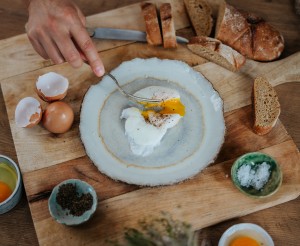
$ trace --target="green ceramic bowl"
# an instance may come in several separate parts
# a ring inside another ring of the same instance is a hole
[[[231,177],[234,184],[240,191],[249,196],[259,198],[267,197],[273,194],[278,190],[281,185],[282,181],[282,173],[280,167],[276,161],[270,156],[260,152],[252,152],[244,155],[240,157],[236,160],[232,166],[231,171]],[[258,189],[253,186],[256,186],[251,184],[246,186],[241,179],[241,174],[238,174],[240,168],[246,165],[250,165],[250,170],[254,173],[254,177],[257,177],[259,169],[264,161],[268,165],[269,169],[268,170],[270,174],[266,182],[262,187],[263,188]]]
[[[51,216],[59,223],[70,226],[80,225],[81,224],[88,221],[92,216],[96,210],[97,206],[97,195],[95,191],[92,186],[85,182],[81,180],[75,179],[70,179],[62,182],[53,188],[52,192],[48,201],[48,205]],[[59,191],[59,188],[64,184],[72,184],[76,186],[76,190],[78,195],[89,193],[92,195],[93,201],[92,206],[89,210],[85,211],[82,215],[78,216],[72,215],[68,209],[63,209],[57,202],[56,198]]]

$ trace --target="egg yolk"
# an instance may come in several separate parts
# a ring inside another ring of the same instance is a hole
[[[147,111],[143,111],[142,114],[143,115],[145,119],[147,119],[149,115],[149,112],[155,112],[152,110],[147,110],[147,108],[160,107],[163,109],[157,113],[164,114],[178,114],[182,116],[186,115],[185,114],[185,106],[181,103],[180,98],[172,98],[158,103],[149,103],[141,102],[141,104],[143,104],[146,110]]]
[[[232,241],[231,240],[230,246],[259,246],[260,244],[255,240],[249,237],[245,236],[241,236],[237,238]]]
[[[12,193],[12,191],[9,186],[5,183],[0,181],[0,203],[6,200]]]

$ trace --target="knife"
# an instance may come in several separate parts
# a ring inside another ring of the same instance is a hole
[[[98,39],[102,39],[121,40],[134,41],[147,42],[146,35],[146,33],[141,31],[125,29],[105,28],[87,28],[90,37]],[[180,36],[176,36],[176,39],[178,43],[187,43],[190,41],[189,40]]]

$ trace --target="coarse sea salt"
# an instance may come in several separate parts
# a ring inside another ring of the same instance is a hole
[[[266,162],[264,162],[260,164],[256,170],[251,168],[251,163],[242,165],[238,170],[237,173],[237,177],[241,185],[247,188],[251,186],[257,190],[258,190],[262,189],[267,182],[270,176],[270,165]]]

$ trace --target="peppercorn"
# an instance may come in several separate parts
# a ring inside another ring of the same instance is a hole
[[[89,193],[79,195],[76,188],[76,184],[72,184],[70,183],[66,184],[60,185],[56,198],[57,203],[63,208],[61,209],[67,209],[69,210],[69,214],[76,216],[80,216],[91,208],[93,203],[93,198],[91,194]]]

